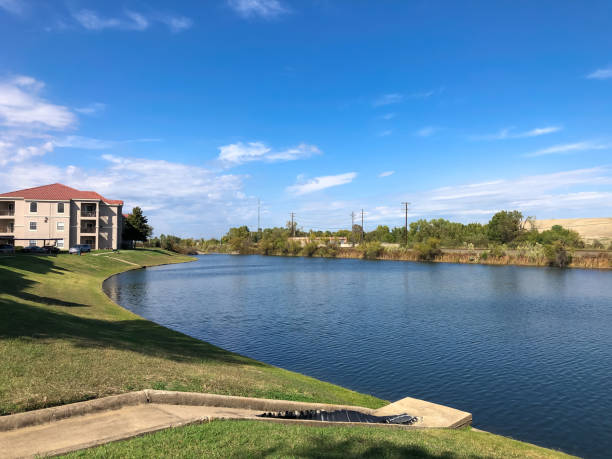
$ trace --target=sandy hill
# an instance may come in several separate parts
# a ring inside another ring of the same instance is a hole
[[[578,232],[585,241],[590,241],[597,239],[603,242],[612,242],[612,218],[574,218],[572,219],[558,219],[538,220],[534,221],[536,228],[540,231],[547,230],[556,225],[560,225],[568,229]]]

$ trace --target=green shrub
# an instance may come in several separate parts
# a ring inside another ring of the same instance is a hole
[[[430,237],[424,242],[414,244],[414,248],[416,251],[420,260],[429,261],[434,260],[436,256],[439,256],[442,252],[439,246],[440,244],[440,239]]]
[[[489,255],[489,253],[487,252],[482,252],[480,255],[480,259],[483,260],[487,260]]]
[[[317,252],[318,255],[322,257],[331,258],[335,258],[337,255],[338,250],[337,245],[333,244],[329,244],[327,245],[319,248]]]
[[[489,256],[500,258],[506,256],[505,247],[504,245],[499,245],[497,244],[492,246],[489,252]]]
[[[377,241],[373,241],[362,245],[361,248],[363,254],[363,258],[368,259],[372,259],[370,260],[376,259],[383,253],[384,249],[381,244]]]
[[[310,241],[305,245],[304,246],[301,251],[302,255],[309,257],[312,257],[317,251],[319,247],[318,248],[318,243],[314,241]]]
[[[566,267],[571,261],[571,255],[567,251],[564,245],[560,241],[556,241],[552,244],[544,245],[544,253],[547,259],[550,266],[554,266],[562,268]]]

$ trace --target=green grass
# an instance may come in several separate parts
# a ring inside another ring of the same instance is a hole
[[[366,427],[322,427],[290,426],[254,421],[215,421],[211,423],[166,430],[156,433],[71,454],[67,457],[108,458],[126,457],[135,458],[164,457],[197,457],[216,458],[245,457],[289,457],[312,458],[318,457],[401,458],[411,457],[424,458],[541,458],[568,457],[564,454],[487,433],[469,429],[451,430],[442,429],[405,431]]]
[[[56,257],[21,255],[0,258],[0,414],[9,414],[147,388],[204,392],[233,395],[357,405],[376,408],[386,404],[382,400],[246,358],[149,322],[114,304],[101,290],[102,281],[110,275],[135,267],[114,258],[145,266],[190,261],[188,257],[158,250],[141,249],[100,255],[86,254],[81,256],[62,254]],[[174,429],[80,453],[102,457],[209,456],[213,457],[274,455],[279,456],[331,456],[396,457],[410,455],[425,457],[550,457],[553,452],[502,437],[470,430],[451,431],[443,430],[409,432],[362,428],[312,428],[251,422],[216,422],[210,424]]]
[[[61,254],[56,257],[21,255],[0,258],[0,403],[0,414],[7,414],[78,401],[147,388],[203,392],[256,397],[339,403],[378,407],[385,403],[381,400],[246,358],[149,322],[114,304],[101,290],[101,282],[111,274],[135,267],[111,258],[117,258],[141,265],[151,265],[189,261],[188,257],[158,250],[141,249],[105,255],[86,254],[81,256]]]

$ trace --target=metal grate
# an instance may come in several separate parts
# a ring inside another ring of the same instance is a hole
[[[419,418],[405,414],[390,416],[375,416],[351,410],[338,410],[334,411],[316,410],[305,410],[299,411],[267,412],[257,416],[267,418],[305,420],[311,420],[331,422],[348,422],[367,423],[390,424],[410,425],[416,422]]]

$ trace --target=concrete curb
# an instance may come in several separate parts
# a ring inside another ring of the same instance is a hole
[[[153,390],[145,390],[150,403],[177,405],[203,406],[233,408],[242,409],[247,409],[259,411],[286,411],[318,409],[324,409],[329,411],[343,409],[354,410],[370,414],[374,413],[372,409],[357,406],[341,405],[268,399],[264,399],[245,397],[199,393]]]
[[[0,432],[48,423],[72,417],[85,415],[103,411],[117,410],[126,406],[132,406],[147,403],[147,398],[146,391],[138,391],[129,393],[105,397],[97,399],[26,412],[4,416],[0,416]]]
[[[416,415],[424,409],[450,414],[454,421],[438,427],[456,428],[471,424],[472,417],[469,413],[419,400],[407,398],[377,410],[356,406],[290,401],[187,392],[152,390],[148,389],[139,391],[76,403],[0,417],[0,432],[4,432],[53,422],[64,419],[106,411],[118,410],[124,407],[148,404],[212,407],[269,412],[322,409],[329,411],[345,409],[358,411],[369,414],[382,414],[382,410],[397,412],[413,412],[417,406]],[[259,418],[263,420],[288,424],[317,425],[353,425],[356,423],[331,423],[319,421],[284,420]],[[421,426],[402,426],[406,428],[418,428]],[[422,428],[433,427],[425,423]]]

